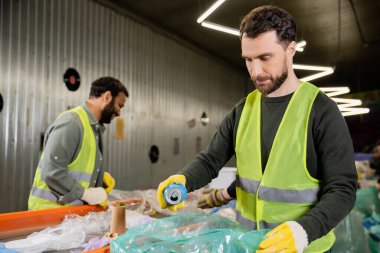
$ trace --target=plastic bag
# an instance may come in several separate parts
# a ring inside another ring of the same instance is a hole
[[[366,217],[370,216],[373,212],[374,211],[376,211],[380,213],[380,202],[378,198],[378,191],[375,186],[371,186],[371,187],[364,189],[359,189],[357,192],[356,197],[355,208]]]
[[[49,250],[60,250],[74,248],[78,247],[84,242],[86,235],[84,231],[80,229],[75,229],[78,227],[72,227],[65,225],[59,226],[50,228],[50,227],[38,232],[33,233],[26,238],[5,243],[7,248],[14,249],[20,252],[25,253],[34,253],[41,252]]]
[[[355,209],[349,213],[337,226],[334,230],[336,236],[336,240],[334,245],[332,249],[333,252],[346,253],[358,252],[365,253],[371,253],[367,241],[369,236],[365,232],[363,225],[362,226],[363,215]]]
[[[269,230],[252,231],[226,218],[215,215],[186,212],[175,216],[154,221],[150,223],[132,228],[111,242],[111,252],[121,253],[128,252],[160,252],[164,253],[171,252],[241,252],[252,252],[257,249],[258,244],[265,238],[264,234]]]
[[[67,215],[61,224],[53,227],[49,227],[41,231],[33,233],[24,239],[17,240],[6,242],[5,246],[10,249],[14,249],[23,253],[37,253],[49,250],[62,250],[75,248],[79,248],[86,238],[86,234],[102,234],[108,230],[110,221],[111,211],[94,213],[92,212],[85,216],[81,216],[74,214]]]

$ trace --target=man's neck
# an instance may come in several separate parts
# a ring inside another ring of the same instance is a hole
[[[294,92],[302,82],[295,76],[294,72],[291,74],[290,74],[283,84],[282,84],[280,88],[279,88],[273,92],[267,95],[267,97],[278,97],[285,96]]]
[[[86,102],[86,104],[88,108],[93,115],[95,119],[96,119],[98,123],[99,121],[101,116],[101,112],[98,108],[94,102],[96,102],[92,99],[88,99]]]

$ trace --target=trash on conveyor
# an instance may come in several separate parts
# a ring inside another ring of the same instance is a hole
[[[257,248],[258,244],[265,238],[265,234],[269,230],[252,231],[231,220],[216,215],[186,212],[178,215],[157,220],[143,225],[130,228],[128,231],[111,242],[111,252],[115,253],[136,252],[175,252],[179,253],[192,252],[254,252]]]
[[[104,212],[91,212],[84,216],[80,216],[76,214],[72,214],[66,215],[64,220],[59,225],[46,228],[44,230],[37,232],[31,234],[24,239],[16,240],[7,242],[3,245],[8,249],[13,249],[23,253],[37,253],[45,251],[55,251],[71,249],[85,248],[85,249],[104,246],[106,241],[106,239],[102,236],[109,231],[113,207]],[[136,226],[150,222],[156,219],[143,214],[129,210],[125,210],[125,225],[127,228]],[[74,252],[80,252],[84,250],[74,250]],[[89,240],[86,245],[86,239]],[[92,239],[97,237],[97,239]]]

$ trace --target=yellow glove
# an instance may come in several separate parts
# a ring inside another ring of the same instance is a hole
[[[164,191],[166,187],[172,183],[181,184],[183,184],[185,187],[186,181],[186,179],[184,175],[172,175],[167,179],[159,184],[157,191],[157,199],[159,204],[161,208],[167,208],[173,211],[175,211],[178,209],[183,208],[184,204],[185,206],[185,201],[182,202],[176,205],[170,205],[168,206],[165,200],[164,195]]]
[[[105,201],[102,202],[97,205],[99,205],[103,207],[109,206],[108,205],[108,197],[106,197]]]
[[[283,223],[267,233],[268,238],[264,240],[259,244],[258,249],[255,253],[268,253],[272,252],[291,253],[301,253],[305,250],[308,245],[308,240],[307,235],[305,231],[300,224],[294,221],[289,221],[284,223]]]
[[[107,194],[113,189],[115,185],[115,181],[113,177],[108,172],[104,172],[103,181],[103,189],[104,187]]]
[[[228,203],[229,201],[229,199],[224,198],[223,194],[222,193],[223,189],[216,189],[211,188],[207,189],[204,189],[202,193],[203,193],[202,199],[198,201],[197,206],[199,208],[210,208],[222,206]]]

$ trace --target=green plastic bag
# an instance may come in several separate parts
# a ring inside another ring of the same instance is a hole
[[[374,211],[378,213],[380,213],[380,201],[378,197],[378,193],[379,193],[375,186],[370,186],[369,188],[363,189],[359,189],[357,192],[356,197],[355,208],[366,217],[369,217]]]
[[[186,212],[172,217],[157,220],[147,224],[131,228],[128,231],[111,242],[111,252],[115,253],[136,252],[160,252],[164,253],[173,252],[183,253],[188,252],[225,252],[230,253],[253,252],[257,249],[258,245],[265,237],[265,233],[270,230],[251,231],[235,222],[225,218],[215,215]]]

